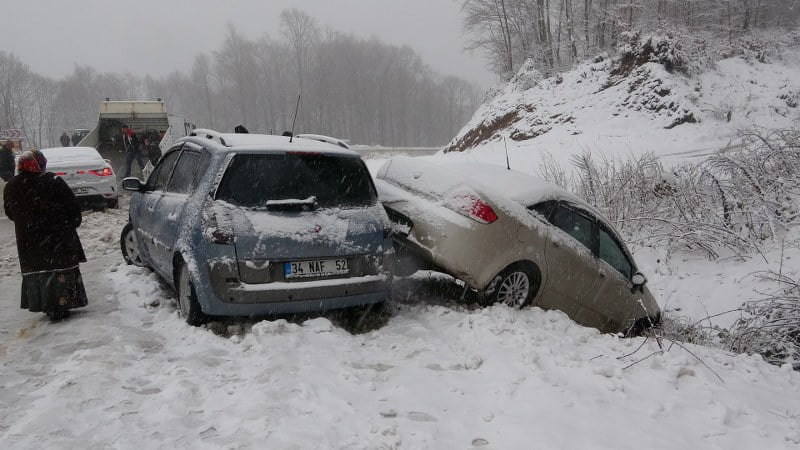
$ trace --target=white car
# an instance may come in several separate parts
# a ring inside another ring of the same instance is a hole
[[[113,208],[118,207],[118,196],[116,176],[110,163],[101,157],[95,148],[89,147],[57,147],[40,150],[47,159],[47,171],[52,172],[63,179],[73,191],[80,201],[93,204],[101,204],[106,207]]]

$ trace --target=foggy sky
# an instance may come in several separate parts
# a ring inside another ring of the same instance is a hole
[[[251,39],[267,34],[279,38],[279,13],[286,8],[295,7],[316,18],[321,26],[367,38],[374,36],[389,44],[412,46],[434,70],[443,75],[456,75],[486,87],[494,80],[480,55],[463,51],[465,39],[461,36],[459,3],[453,0],[141,0],[1,0],[3,24],[0,34],[0,49],[14,53],[36,72],[53,77],[61,77],[72,72],[75,64],[90,65],[100,71],[126,72],[159,77],[175,70],[188,72],[196,54],[219,50],[225,35],[227,23],[231,23],[241,34]]]

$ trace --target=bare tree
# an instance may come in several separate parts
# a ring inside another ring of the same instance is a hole
[[[305,73],[319,39],[319,29],[316,20],[298,9],[292,8],[281,13],[281,28],[284,35],[287,39],[294,53],[299,91],[303,92]]]

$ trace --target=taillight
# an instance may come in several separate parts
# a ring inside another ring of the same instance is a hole
[[[113,170],[112,172],[111,168],[105,167],[107,168],[93,170],[89,170],[89,174],[90,173],[94,175],[104,177],[113,175]]]
[[[55,172],[54,174],[57,176],[62,176],[66,175],[66,172]]]
[[[214,244],[233,245],[235,242],[234,232],[232,222],[225,208],[211,201],[207,201],[202,212],[202,221],[203,235],[205,239]]]
[[[444,204],[450,209],[469,218],[485,224],[489,224],[498,220],[498,216],[489,204],[484,201],[477,193],[468,188],[461,187],[449,195]]]

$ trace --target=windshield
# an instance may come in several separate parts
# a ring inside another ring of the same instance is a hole
[[[253,154],[239,154],[234,157],[225,173],[217,191],[217,198],[238,206],[249,207],[266,207],[269,202],[292,200],[305,200],[314,197],[318,207],[347,206],[370,206],[376,204],[377,196],[367,168],[359,158],[335,156],[320,154],[281,154],[275,155]]]

